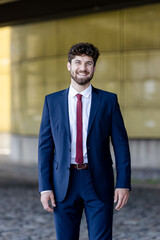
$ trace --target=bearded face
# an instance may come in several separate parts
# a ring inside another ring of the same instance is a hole
[[[92,57],[85,55],[81,55],[83,56],[75,56],[74,60],[73,58],[70,64],[69,62],[67,66],[70,73],[71,77],[76,83],[80,85],[84,85],[91,81],[92,77],[93,79],[95,69],[94,64]]]

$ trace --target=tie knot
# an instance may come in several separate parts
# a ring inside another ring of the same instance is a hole
[[[81,101],[82,95],[80,94],[78,94],[76,95],[77,99]]]

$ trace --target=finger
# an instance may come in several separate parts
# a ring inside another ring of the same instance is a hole
[[[120,210],[122,203],[122,199],[120,197],[119,199],[115,209],[118,210]]]
[[[51,197],[51,203],[53,207],[56,207],[56,205],[54,197]]]
[[[130,196],[126,196],[124,199],[124,204],[126,205],[128,201],[129,197]]]
[[[47,208],[43,208],[48,212],[53,213],[53,209],[49,206]]]
[[[41,197],[41,200],[43,207],[46,211],[50,211],[51,209],[51,208],[49,204],[49,200],[50,199],[46,198]]]
[[[48,201],[42,201],[42,203],[44,210],[48,211],[49,212],[53,212],[53,209],[50,205]]]
[[[115,189],[114,202],[115,203],[116,203],[118,199],[118,194],[116,190]]]
[[[124,205],[127,204],[129,197],[129,192],[126,192],[124,196],[123,197]]]
[[[121,197],[119,202],[118,203],[116,207],[116,210],[119,210],[127,203],[128,199],[128,195],[124,195],[126,196]]]
[[[123,199],[120,206],[118,210],[120,210],[125,204],[125,199]]]

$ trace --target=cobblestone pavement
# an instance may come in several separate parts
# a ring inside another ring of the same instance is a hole
[[[0,164],[0,240],[56,240],[52,213],[51,215],[43,210],[39,199],[37,179],[37,171],[34,167],[11,165],[4,165]],[[113,240],[160,240],[160,189],[159,185],[143,185],[138,184],[133,186],[128,204],[120,211],[114,213]],[[81,226],[81,231],[80,240],[88,240],[86,223],[83,215]]]

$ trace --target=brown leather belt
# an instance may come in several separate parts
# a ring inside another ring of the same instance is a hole
[[[80,164],[71,164],[71,169],[75,169],[80,170],[88,169],[88,165],[87,163],[83,164],[80,166],[78,165]]]

